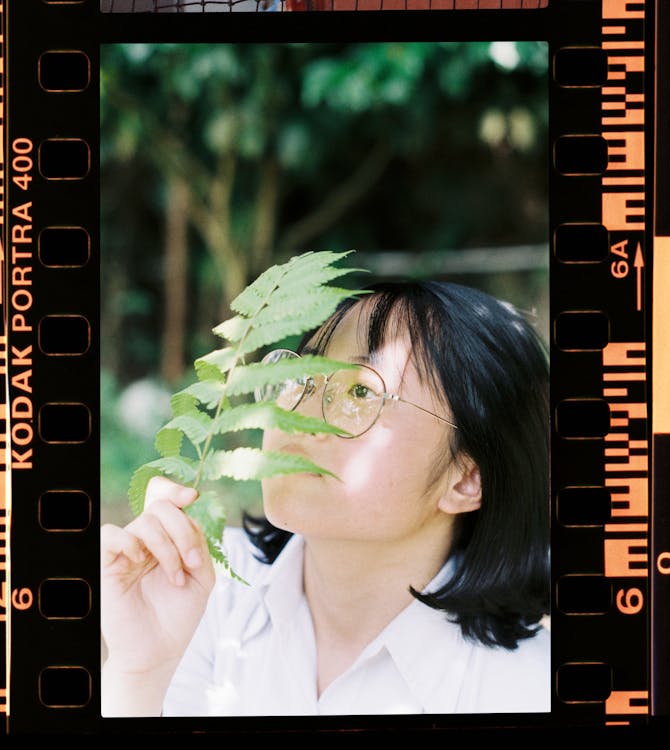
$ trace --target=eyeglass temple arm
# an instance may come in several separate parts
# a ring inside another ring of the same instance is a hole
[[[399,401],[406,404],[411,405],[421,410],[426,413],[431,415],[437,418],[453,427],[454,429],[458,429],[458,426],[456,424],[445,418],[412,402],[406,400],[395,394],[386,393],[385,397],[395,401]]]

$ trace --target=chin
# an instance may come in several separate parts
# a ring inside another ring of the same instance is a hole
[[[322,478],[318,475],[300,474],[296,475],[273,477],[262,482],[264,516],[272,525],[280,529],[294,533],[303,533],[306,524],[313,515],[319,502],[319,488],[314,485],[314,481]]]

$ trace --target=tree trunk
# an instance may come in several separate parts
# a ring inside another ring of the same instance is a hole
[[[161,371],[162,378],[168,383],[174,384],[182,377],[184,366],[186,301],[188,272],[187,241],[189,190],[188,185],[182,177],[173,175],[168,179],[167,188],[165,234],[164,291],[164,311]]]
[[[277,222],[280,181],[280,169],[277,159],[271,156],[266,156],[260,166],[259,180],[256,198],[256,204],[253,239],[251,250],[251,256],[253,260],[252,274],[257,275],[266,270],[272,264]]]
[[[123,332],[123,307],[121,301],[126,290],[127,272],[122,261],[116,259],[112,255],[105,264],[101,280],[104,285],[104,294],[102,298],[102,306],[100,318],[101,340],[104,344],[101,348],[101,367],[111,372],[116,379],[120,379],[122,372],[121,364],[124,358],[121,344]]]
[[[220,157],[215,176],[211,179],[207,201],[199,200],[194,195],[190,208],[190,217],[194,227],[201,235],[218,271],[222,289],[219,311],[219,323],[231,315],[229,305],[233,298],[242,291],[246,284],[249,259],[242,248],[237,245],[233,236],[232,197],[237,164],[235,154],[225,153]]]

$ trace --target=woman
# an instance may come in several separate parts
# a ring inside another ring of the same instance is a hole
[[[109,525],[102,528],[102,625],[109,656],[103,670],[103,715],[259,715],[549,712],[551,679],[549,636],[540,619],[549,612],[548,371],[546,354],[534,331],[516,310],[480,291],[451,283],[411,282],[374,285],[370,295],[346,301],[320,329],[304,337],[300,350],[362,365],[316,381],[293,383],[272,394],[283,406],[326,419],[350,435],[264,433],[263,448],[301,454],[336,476],[304,474],[276,477],[262,481],[264,519],[245,518],[245,529],[226,529],[225,542],[230,565],[250,586],[215,573],[200,529],[181,509],[196,499],[196,492],[159,477],[149,484],[144,513],[123,529]]]

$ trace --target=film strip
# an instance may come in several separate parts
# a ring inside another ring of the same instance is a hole
[[[399,32],[414,40],[527,39],[548,42],[551,152],[547,160],[550,197],[552,476],[552,709],[548,716],[429,717],[365,722],[354,717],[325,723],[326,728],[423,729],[533,727],[543,730],[666,732],[670,705],[670,654],[667,647],[670,559],[669,463],[670,455],[670,362],[666,340],[670,262],[668,90],[668,11],[665,2],[558,0],[506,2],[349,5],[332,3],[233,8],[235,2],[161,3],[83,0],[5,0],[2,5],[3,249],[3,333],[0,343],[2,390],[2,606],[0,620],[6,643],[6,680],[0,688],[0,703],[8,733],[136,731],[137,723],[100,718],[99,526],[100,522],[100,338],[99,73],[100,45],[112,42],[245,40],[384,39]],[[320,13],[266,17],[243,12],[219,25],[203,14],[234,10],[367,10],[362,15]],[[192,725],[158,719],[146,731],[193,731]],[[198,723],[198,731],[229,731],[230,724],[207,720]],[[279,731],[304,726],[291,720],[269,720],[267,728]]]

